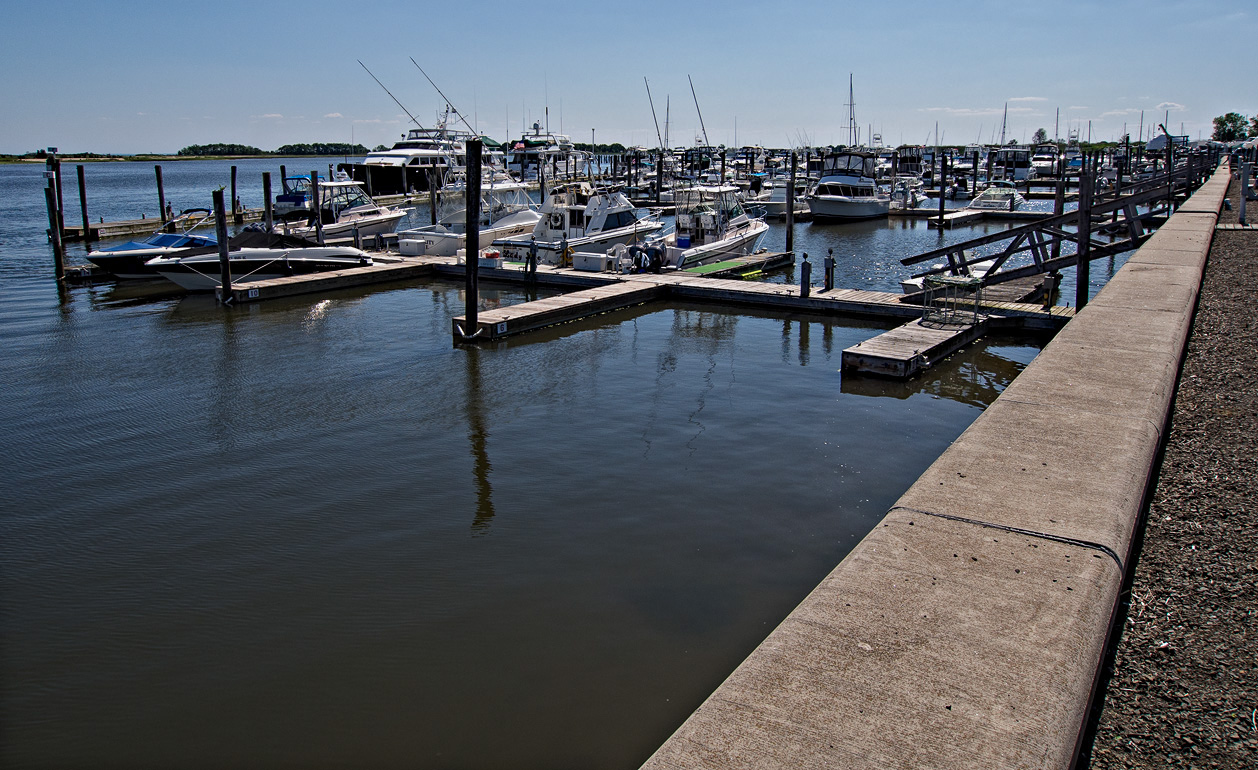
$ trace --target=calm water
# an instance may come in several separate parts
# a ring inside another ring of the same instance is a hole
[[[44,234],[41,167],[0,167],[0,187],[15,213],[0,221],[0,323],[6,501],[0,512],[0,765],[8,767],[637,767],[861,538],[895,500],[1038,351],[1035,343],[999,339],[978,345],[908,385],[842,377],[841,350],[882,330],[848,322],[678,304],[645,306],[530,335],[490,349],[454,349],[448,335],[464,301],[456,283],[419,281],[230,309],[151,288],[101,287],[55,292]],[[800,248],[845,255],[847,284],[887,289],[891,261],[939,237],[931,230],[882,225],[800,228]],[[106,220],[157,210],[150,164],[91,164],[87,184]],[[166,164],[167,193],[185,208],[226,180],[226,162]],[[530,298],[522,289],[489,286],[483,303],[517,303]],[[270,162],[237,163],[255,181]]]

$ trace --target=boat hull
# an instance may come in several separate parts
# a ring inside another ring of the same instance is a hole
[[[870,219],[887,216],[890,206],[890,198],[860,199],[825,196],[817,196],[808,198],[808,204],[814,221],[848,221]]]
[[[671,245],[667,251],[667,259],[668,263],[682,269],[718,262],[753,253],[761,239],[770,227],[762,220],[751,220],[746,226],[734,232],[731,236],[721,240],[683,250]]]
[[[312,247],[301,249],[243,249],[229,253],[229,266],[233,282],[250,282],[371,265],[372,261],[368,254],[357,249],[344,247]],[[210,292],[220,287],[220,262],[217,255],[199,255],[193,257],[154,260],[153,266],[160,275],[190,292]]]

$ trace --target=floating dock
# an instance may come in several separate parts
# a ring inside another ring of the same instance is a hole
[[[986,333],[988,326],[985,319],[973,324],[957,326],[931,325],[920,319],[915,320],[846,349],[842,352],[842,368],[845,373],[850,371],[885,376],[900,379],[907,379],[972,342]]]

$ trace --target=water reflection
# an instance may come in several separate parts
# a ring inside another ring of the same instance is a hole
[[[1025,363],[1006,357],[1001,346],[979,344],[956,354],[911,380],[901,381],[865,376],[843,376],[840,390],[845,394],[873,397],[885,397],[903,400],[918,394],[930,395],[981,408],[988,406],[1025,367]]]
[[[481,351],[477,346],[471,345],[460,348],[465,356],[466,378],[466,413],[470,450],[473,462],[473,472],[476,500],[476,509],[471,529],[473,535],[482,535],[487,533],[494,514],[491,485],[489,477],[492,469],[487,450],[488,431],[485,422],[480,361]]]

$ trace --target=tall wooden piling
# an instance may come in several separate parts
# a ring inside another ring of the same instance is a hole
[[[429,196],[429,204],[431,220],[433,225],[437,224],[437,213],[438,191],[435,170],[429,168],[426,173]]]
[[[58,215],[56,209],[55,181],[50,177],[48,186],[44,188],[49,224],[49,235],[53,248],[55,277],[59,284],[64,278],[64,250],[63,242],[58,225]]]
[[[664,164],[664,152],[662,148],[657,154],[655,195],[655,202],[658,207],[661,203],[662,185],[663,170]]]
[[[311,208],[314,218],[315,224],[316,240],[319,245],[324,245],[322,214],[318,176],[317,171],[310,171],[311,189]]]
[[[225,304],[231,302],[231,280],[229,258],[229,250],[227,224],[223,189],[213,190],[212,196],[215,215],[216,229],[220,267],[220,281],[221,285],[220,300]]]
[[[85,167],[79,163],[76,168],[81,213],[83,229],[83,238],[86,244],[91,242],[91,236],[90,223],[86,198],[85,173]]]
[[[264,220],[266,229],[268,233],[272,232],[274,227],[271,177],[270,172],[263,172],[262,176],[264,199]]]
[[[786,197],[786,239],[785,250],[789,253],[793,253],[794,229],[794,206],[796,175],[796,155],[793,150],[790,154],[790,166],[789,185]]]
[[[1094,184],[1095,159],[1089,154],[1084,154],[1079,185],[1079,201],[1077,234],[1078,238],[1076,274],[1076,308],[1081,309],[1086,305],[1089,299],[1091,229],[1092,231],[1091,213]]]
[[[58,221],[58,233],[64,245],[65,235],[64,201],[60,159],[54,156],[53,161],[55,176],[54,178]]]
[[[237,166],[231,165],[230,170],[231,204],[234,224],[239,224],[243,221],[238,201],[237,190]]]
[[[939,223],[938,227],[941,237],[943,233],[945,222],[945,183],[947,164],[947,160],[946,156],[941,156],[940,163],[939,204],[938,209]]]
[[[465,316],[464,338],[470,338],[478,328],[478,318],[479,300],[478,294],[479,230],[481,187],[481,168],[482,140],[478,138],[466,141],[467,180],[465,198]]]
[[[155,165],[155,171],[158,195],[159,197],[159,214],[163,225],[167,224],[169,220],[166,214],[166,199],[165,201],[163,178],[161,165]]]

